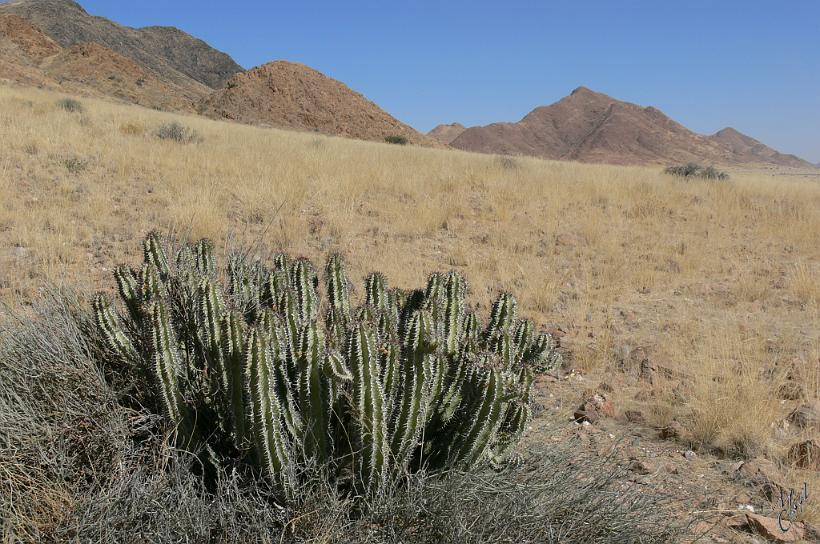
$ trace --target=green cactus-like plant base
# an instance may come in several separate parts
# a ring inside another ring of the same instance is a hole
[[[354,308],[350,296],[350,282],[339,254],[329,257],[322,286],[311,262],[277,254],[271,268],[238,255],[231,256],[222,283],[210,241],[180,247],[175,259],[169,259],[162,239],[154,232],[143,243],[143,266],[136,272],[120,266],[114,272],[123,310],[119,311],[100,295],[92,306],[100,334],[113,356],[143,368],[154,384],[154,397],[146,400],[176,428],[179,443],[199,447],[211,462],[237,461],[254,466],[266,474],[284,501],[293,498],[307,467],[318,467],[339,486],[366,496],[376,495],[408,470],[468,469],[485,462],[500,463],[513,452],[531,418],[529,402],[533,371],[552,369],[561,360],[549,335],[534,335],[532,324],[517,317],[517,304],[512,294],[502,294],[494,304],[485,330],[466,304],[467,284],[458,273],[432,274],[424,290],[407,291],[389,288],[385,277],[377,272],[366,277],[364,304]]]

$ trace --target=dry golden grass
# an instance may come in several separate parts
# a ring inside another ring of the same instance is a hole
[[[679,418],[703,445],[745,455],[778,451],[772,427],[797,401],[782,403],[775,391],[789,377],[798,382],[806,399],[820,395],[820,185],[817,178],[739,172],[728,182],[684,181],[660,174],[660,168],[620,167],[500,157],[363,142],[230,124],[84,99],[84,114],[71,114],[56,107],[57,94],[0,86],[0,284],[0,298],[26,300],[45,282],[69,282],[90,290],[110,285],[109,269],[120,260],[134,264],[140,239],[149,229],[158,228],[194,238],[211,237],[222,246],[260,240],[259,255],[281,249],[321,260],[329,250],[347,253],[355,279],[374,269],[383,270],[395,286],[419,285],[430,270],[455,268],[466,273],[475,305],[486,306],[497,289],[513,290],[527,318],[562,326],[574,366],[605,377],[621,365],[616,354],[623,345],[644,347],[653,359],[681,374],[667,383],[634,386],[650,390],[656,422]],[[181,145],[153,137],[157,126],[176,119],[204,136],[201,143]],[[635,388],[618,392],[627,405]]]

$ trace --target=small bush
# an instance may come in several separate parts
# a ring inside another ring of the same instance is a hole
[[[726,180],[730,178],[726,172],[720,171],[711,166],[705,167],[694,162],[683,165],[677,165],[666,168],[665,173],[671,175],[688,178],[689,177],[696,177],[704,179],[717,180]]]
[[[116,401],[116,396],[101,373],[87,335],[93,329],[90,317],[77,297],[69,293],[48,291],[31,308],[10,310],[0,306],[0,458],[0,534],[9,542],[42,542],[44,531],[56,524],[76,499],[91,487],[105,485],[121,455],[130,448],[129,417]]]
[[[391,135],[386,137],[385,138],[385,142],[392,144],[399,145],[406,145],[410,142],[407,137],[400,135]]]
[[[203,139],[196,131],[177,122],[172,122],[165,123],[157,129],[156,135],[159,139],[168,140],[172,140],[180,144],[200,143]]]
[[[496,158],[496,162],[501,169],[510,171],[517,170],[520,166],[519,162],[512,156],[503,155]]]
[[[64,160],[63,163],[68,172],[72,174],[78,174],[86,170],[88,166],[88,161],[79,157],[73,156]]]
[[[120,130],[121,134],[128,136],[142,136],[145,132],[145,128],[143,125],[135,123],[125,123],[120,126]]]
[[[75,99],[69,98],[64,98],[57,102],[58,107],[68,112],[73,113],[80,113],[84,111],[82,103]]]
[[[565,544],[676,543],[682,535],[681,523],[671,520],[667,512],[677,504],[653,489],[621,488],[616,481],[627,476],[607,460],[570,450],[574,442],[530,455],[525,463],[502,472],[455,473],[435,478],[422,473],[406,476],[403,484],[364,511],[358,511],[350,502],[338,500],[331,491],[319,485],[306,488],[302,505],[280,508],[273,507],[270,494],[264,483],[245,480],[233,473],[221,472],[216,488],[208,491],[192,473],[184,456],[170,452],[157,452],[135,464],[132,459],[107,486],[84,495],[68,513],[52,535],[56,541],[144,542],[343,542],[349,544],[437,544],[522,543]]]

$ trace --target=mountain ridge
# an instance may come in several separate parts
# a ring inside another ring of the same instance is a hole
[[[428,132],[428,136],[436,139],[443,143],[448,145],[464,131],[467,127],[461,124],[456,122],[457,123],[443,124],[438,125]]]
[[[273,61],[246,71],[229,56],[178,28],[166,26],[128,27],[89,13],[75,0],[15,0],[0,4],[0,79],[81,94],[111,97],[147,107],[203,115],[246,123],[378,141],[393,136],[405,137],[410,143],[488,153],[519,154],[551,159],[620,164],[656,164],[693,161],[725,165],[761,164],[802,168],[815,166],[793,155],[783,154],[728,126],[711,135],[698,135],[651,106],[638,106],[580,86],[554,104],[536,107],[517,122],[494,123],[481,127],[465,127],[457,123],[438,126],[424,136],[348,86],[309,67],[285,61]]]
[[[26,19],[13,13],[0,12],[0,78],[31,85],[74,93],[102,97],[111,97],[144,106],[174,111],[193,112],[195,102],[203,94],[209,92],[207,87],[197,82],[181,87],[161,79],[138,63],[96,42],[83,42],[67,47],[62,47]]]
[[[280,60],[270,62],[234,76],[223,89],[216,91],[203,99],[198,105],[197,112],[210,117],[227,119],[252,124],[268,124],[275,127],[312,131],[367,140],[383,141],[388,136],[403,136],[411,143],[438,146],[438,142],[419,133],[411,127],[395,119],[363,95],[349,88],[345,84],[303,64]]]
[[[710,162],[724,165],[747,164],[768,164],[801,168],[812,165],[796,156],[780,153],[764,144],[729,127],[709,136],[694,133],[653,106],[641,106],[614,98],[581,85],[555,103],[535,108],[517,122],[500,122],[465,129],[447,143],[457,149],[487,153],[520,154],[550,159],[619,164],[665,164],[673,162]],[[445,132],[441,125],[427,134],[434,137]]]
[[[40,29],[62,47],[66,48],[85,42],[95,42],[137,62],[160,77],[181,87],[196,88],[196,83],[212,88],[220,88],[233,74],[244,70],[230,56],[211,47],[203,41],[173,27],[156,27],[134,28],[121,25],[102,17],[90,15],[81,5],[72,0],[17,0],[0,4],[0,12],[15,14],[24,18]]]
[[[156,109],[194,113],[251,124],[320,132],[325,134],[379,141],[391,136],[401,136],[411,143],[442,148],[437,140],[426,136],[391,116],[370,100],[343,84],[306,66],[295,63],[274,62],[246,71],[227,55],[212,48],[203,41],[175,27],[159,26],[132,28],[89,14],[74,0],[18,0],[0,4],[0,78],[21,83],[94,96],[107,96]]]

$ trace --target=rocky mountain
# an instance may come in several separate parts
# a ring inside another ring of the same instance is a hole
[[[137,29],[123,26],[101,17],[91,16],[77,3],[72,0],[14,0],[0,5],[0,13],[19,15],[41,30],[60,46],[66,48],[86,42],[97,43],[139,64],[159,78],[180,87],[196,89],[200,87],[219,88],[235,73],[242,71],[241,67],[226,54],[212,48],[205,43],[175,28],[167,27],[152,27]]]
[[[197,110],[204,115],[246,123],[317,132],[366,140],[383,141],[386,136],[405,136],[410,143],[429,145],[437,142],[395,119],[361,94],[354,91],[342,83],[302,64],[283,61],[274,61],[236,75],[229,80],[224,88],[213,93],[201,101]]]
[[[520,154],[555,159],[618,164],[674,163],[694,161],[726,165],[743,164],[764,164],[804,168],[809,163],[792,155],[781,154],[757,141],[732,129],[724,129],[711,136],[696,134],[652,107],[644,107],[621,101],[580,86],[568,96],[549,106],[537,107],[517,123],[495,123],[487,126],[467,128],[449,143],[457,149],[489,153]]]
[[[44,86],[49,78],[39,71],[39,62],[48,57],[57,54],[62,49],[41,31],[19,16],[0,13],[0,79],[6,79],[24,84]]]
[[[194,104],[202,96],[211,91],[207,86],[192,81],[183,87],[161,79],[152,72],[134,61],[98,43],[86,42],[64,48],[23,17],[13,14],[0,12],[0,78],[23,84],[93,96],[108,96],[149,107],[175,111],[194,111]]]
[[[129,58],[125,57],[106,47],[93,42],[78,44],[64,49],[57,55],[48,59],[41,64],[41,69],[64,88],[69,83],[78,88],[92,89],[94,94],[113,97],[127,102],[168,111],[194,112],[197,99],[210,90],[201,84],[181,86],[160,79],[152,72]]]
[[[450,124],[442,124],[437,126],[428,132],[428,136],[434,138],[444,144],[449,144],[459,136],[466,130],[465,126],[459,123],[454,123]]]
[[[729,127],[709,136],[696,134],[651,107],[641,107],[580,87],[555,104],[537,108],[518,122],[467,128],[457,123],[438,126],[427,135],[420,134],[347,86],[304,65],[282,61],[271,62],[246,72],[228,55],[174,27],[130,28],[88,13],[74,0],[12,0],[0,4],[0,79],[80,94],[109,97],[157,109],[199,113],[215,118],[378,141],[390,136],[402,136],[412,143],[490,153],[521,154],[557,159],[624,164],[688,162],[693,161],[728,165],[753,164],[804,167],[812,165],[792,155],[784,155]]]
[[[727,127],[710,136],[709,139],[720,144],[729,149],[731,153],[730,158],[738,162],[747,163],[768,163],[786,166],[801,167],[812,166],[805,161],[793,155],[782,154],[755,139],[743,134],[731,127]]]
[[[379,141],[388,136],[402,136],[412,143],[441,146],[436,140],[423,135],[392,117],[368,99],[339,82],[303,65],[280,61],[267,64],[246,72],[227,55],[174,27],[129,28],[100,17],[90,15],[74,0],[13,0],[0,5],[0,79],[94,96],[108,96],[149,107],[172,111],[197,112],[216,118]]]

